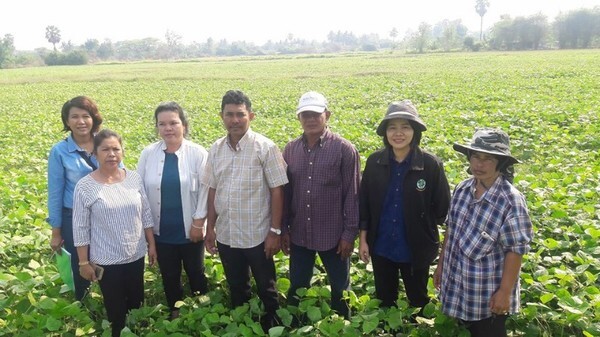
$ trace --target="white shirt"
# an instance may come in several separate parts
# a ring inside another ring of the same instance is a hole
[[[207,208],[208,186],[202,182],[208,155],[207,151],[200,145],[184,139],[179,149],[174,153],[178,159],[178,168],[180,179],[182,207],[186,238],[188,238],[193,219],[204,219],[207,214]],[[165,156],[166,144],[162,140],[146,147],[142,152],[138,162],[137,171],[143,180],[146,193],[148,197],[154,221],[154,233],[160,236],[161,185]]]

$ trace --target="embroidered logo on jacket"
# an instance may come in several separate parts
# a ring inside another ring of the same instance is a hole
[[[424,191],[426,186],[426,181],[423,179],[419,179],[416,184],[417,188],[417,191]]]

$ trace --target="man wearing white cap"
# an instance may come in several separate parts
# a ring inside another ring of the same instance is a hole
[[[358,192],[360,176],[360,161],[358,152],[349,141],[330,131],[327,124],[331,114],[327,106],[327,101],[322,94],[313,91],[303,94],[299,101],[296,114],[303,128],[303,134],[286,145],[283,154],[287,167],[289,183],[285,188],[285,197],[282,244],[284,252],[290,255],[290,278],[291,284],[288,294],[288,304],[298,306],[299,300],[295,291],[300,288],[309,288],[317,252],[327,272],[332,294],[331,308],[348,319],[350,315],[348,304],[342,300],[344,290],[349,290],[349,259],[354,247],[354,241],[358,233]]]

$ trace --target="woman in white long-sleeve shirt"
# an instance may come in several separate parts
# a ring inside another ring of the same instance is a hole
[[[112,336],[118,336],[125,325],[126,314],[129,310],[140,307],[144,298],[143,284],[144,258],[147,252],[151,266],[156,262],[156,253],[152,231],[153,223],[148,201],[139,175],[134,171],[130,171],[120,167],[123,154],[122,141],[119,135],[105,128],[94,137],[94,152],[99,164],[98,169],[81,179],[75,187],[73,206],[73,230],[74,244],[77,249],[79,260],[79,274],[88,281],[99,281],[108,318],[112,325]],[[96,273],[97,265],[105,271],[101,279]]]
[[[207,290],[207,282],[204,272],[204,224],[207,212],[207,203],[208,187],[201,183],[208,152],[201,146],[185,139],[188,133],[188,121],[182,108],[176,102],[164,102],[157,107],[154,115],[156,128],[161,140],[146,147],[140,157],[137,170],[144,182],[145,189],[150,201],[154,223],[154,231],[160,269],[171,318],[179,316],[175,303],[183,298],[183,288],[181,280],[182,264],[187,274],[192,294],[205,294]]]

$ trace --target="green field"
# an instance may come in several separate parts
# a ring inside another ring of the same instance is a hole
[[[0,70],[0,310],[0,336],[95,336],[107,333],[99,288],[96,284],[83,306],[72,302],[73,295],[64,288],[50,257],[50,229],[46,222],[46,158],[51,145],[64,138],[59,110],[65,101],[80,94],[94,97],[105,119],[103,126],[121,133],[125,143],[125,166],[134,169],[142,147],[156,140],[152,118],[154,109],[160,101],[175,100],[190,113],[191,139],[207,147],[224,134],[218,114],[222,95],[229,89],[240,89],[250,96],[257,116],[251,128],[272,138],[281,148],[302,131],[293,111],[300,94],[311,89],[322,92],[330,101],[331,128],[355,144],[363,161],[382,144],[374,131],[390,101],[408,98],[414,101],[428,127],[421,145],[442,158],[452,187],[467,176],[465,160],[451,148],[453,142],[467,142],[477,126],[501,127],[511,135],[513,153],[524,162],[516,168],[515,185],[526,195],[536,234],[530,254],[525,257],[522,272],[522,313],[510,318],[508,325],[515,336],[600,336],[600,135],[600,54],[599,50],[417,55],[380,53],[360,55],[208,59],[191,62],[116,64]],[[354,255],[350,299],[355,313],[351,323],[331,314],[323,298],[328,296],[324,273],[315,273],[314,286],[306,295],[299,309],[313,323],[295,330],[288,326],[272,329],[271,336],[364,336],[383,335],[383,329],[395,328],[406,336],[457,336],[457,326],[440,313],[436,299],[427,311],[428,318],[412,323],[406,318],[413,311],[402,302],[399,309],[379,310],[374,302],[374,284],[367,267]],[[227,309],[227,291],[218,258],[207,258],[207,270],[212,291],[207,297],[185,299],[180,320],[168,321],[158,269],[146,269],[146,306],[131,313],[129,327],[134,335],[247,336],[263,334],[253,319],[260,311],[258,301],[231,312]],[[283,297],[287,288],[287,259],[280,253],[277,258],[279,291]],[[280,314],[288,324],[294,311],[283,306]]]

